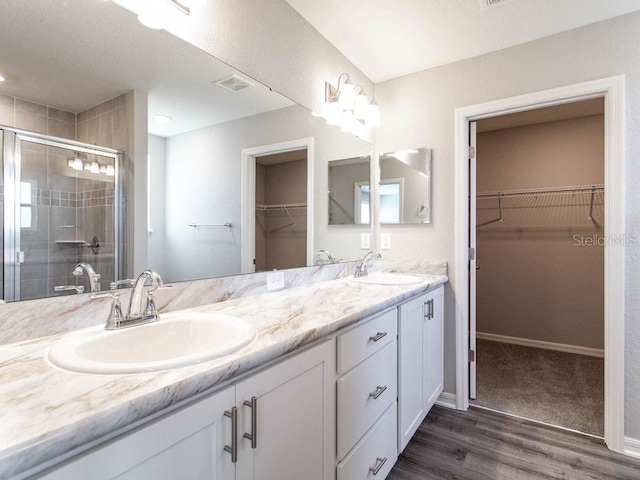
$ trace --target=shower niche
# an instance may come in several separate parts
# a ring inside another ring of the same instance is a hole
[[[1,190],[3,237],[2,275],[0,279],[4,301],[24,300],[109,289],[109,284],[118,278],[120,252],[118,248],[122,222],[122,193],[119,179],[121,155],[118,151],[34,133],[2,127],[0,131],[2,170]],[[89,278],[90,268],[75,268],[80,263],[91,265],[97,275],[92,282]]]

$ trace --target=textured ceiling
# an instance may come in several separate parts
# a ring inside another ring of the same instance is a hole
[[[376,83],[437,66],[454,62],[502,49],[635,11],[640,9],[640,0],[506,0],[493,6],[482,8],[479,0],[285,0],[294,8],[368,77]]]

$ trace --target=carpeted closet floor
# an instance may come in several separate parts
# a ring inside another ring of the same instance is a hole
[[[599,436],[604,436],[604,359],[593,357],[482,340],[478,340],[476,353],[477,357],[477,399],[471,402],[474,404]]]

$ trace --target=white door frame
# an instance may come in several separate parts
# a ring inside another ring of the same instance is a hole
[[[307,150],[307,245],[306,262],[307,266],[313,265],[314,255],[313,241],[314,237],[313,209],[314,193],[313,184],[314,162],[314,137],[309,137],[295,140],[249,148],[242,150],[242,199],[241,222],[242,226],[241,233],[241,273],[251,273],[255,271],[255,266],[253,262],[255,255],[255,199],[256,177],[256,158],[263,156],[305,149]]]
[[[604,122],[604,163],[605,209],[604,236],[607,240],[604,249],[605,263],[604,286],[605,370],[605,442],[611,450],[624,452],[624,329],[625,297],[623,236],[625,231],[624,213],[625,209],[625,136],[624,125],[625,77],[621,75],[460,108],[455,111],[455,278],[453,286],[456,296],[456,408],[466,410],[469,404],[468,338],[469,331],[468,316],[469,300],[468,296],[469,276],[468,266],[469,226],[468,197],[469,193],[468,148],[469,122],[485,118],[593,98],[604,98],[605,107]]]

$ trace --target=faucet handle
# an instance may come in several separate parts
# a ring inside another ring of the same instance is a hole
[[[106,298],[109,297],[113,299],[115,301],[119,301],[120,296],[120,292],[119,292],[115,290],[110,290],[112,291],[98,292],[92,293],[89,298],[92,299]]]
[[[120,292],[113,290],[111,291],[96,293],[92,293],[89,298],[92,299],[105,298],[110,297],[112,300],[111,309],[105,325],[105,330],[113,330],[119,328],[124,318],[122,311],[120,299]]]
[[[116,281],[110,283],[110,289],[112,290],[116,290],[121,286],[127,286],[131,287],[134,285],[135,281],[134,279],[125,279]]]

